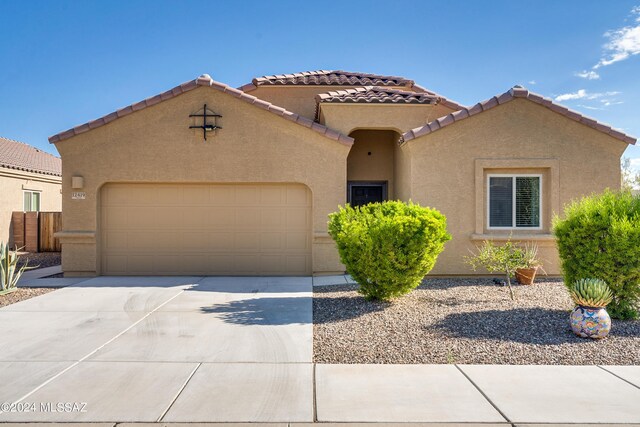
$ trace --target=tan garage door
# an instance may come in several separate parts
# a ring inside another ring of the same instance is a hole
[[[107,184],[101,191],[101,223],[102,273],[108,275],[304,275],[311,274],[311,194],[306,186],[295,184],[226,185],[222,184]]]

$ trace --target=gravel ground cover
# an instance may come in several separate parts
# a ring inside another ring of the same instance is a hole
[[[640,321],[614,321],[611,333],[606,339],[598,341],[579,338],[570,331],[568,317],[573,306],[561,281],[539,281],[531,286],[515,285],[516,300],[511,302],[507,288],[494,284],[491,279],[428,279],[415,291],[391,303],[369,302],[356,292],[357,285],[322,286],[314,288],[313,310],[314,324],[314,360],[318,363],[389,363],[404,364],[413,363],[436,364],[458,363],[464,364],[640,364]]]
[[[0,295],[0,307],[2,307],[35,297],[36,296],[48,293],[56,289],[57,288],[20,288],[13,292],[4,295]]]
[[[38,266],[38,268],[44,268],[62,264],[61,263],[61,252],[42,252],[40,253],[23,253],[19,255],[18,265],[22,267],[27,261],[29,266]]]

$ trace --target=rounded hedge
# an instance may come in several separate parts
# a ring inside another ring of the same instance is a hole
[[[565,207],[565,218],[554,220],[554,233],[557,238],[557,243],[563,271],[565,284],[570,284],[580,279],[597,278],[605,281],[613,293],[613,300],[608,306],[608,310],[612,317],[620,319],[638,318],[638,304],[640,300],[640,197],[633,196],[630,192],[616,192],[606,191],[605,193],[584,198]]]
[[[374,203],[354,208],[349,205],[330,215],[329,233],[336,242],[341,260],[346,267],[347,271],[360,286],[359,291],[368,299],[387,300],[407,293],[416,288],[424,277],[433,267],[446,242],[452,238],[446,231],[446,218],[437,210],[420,206],[416,204],[396,201],[389,201],[381,203]]]

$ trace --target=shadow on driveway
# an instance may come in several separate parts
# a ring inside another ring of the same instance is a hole
[[[223,320],[228,323],[244,325],[279,325],[302,324],[311,324],[313,319],[311,309],[312,301],[311,297],[256,297],[258,298],[244,299],[200,308],[203,313],[212,314],[216,314]]]

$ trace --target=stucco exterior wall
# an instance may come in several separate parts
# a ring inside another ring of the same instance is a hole
[[[320,122],[325,125],[342,133],[348,134],[357,129],[390,129],[402,133],[444,116],[455,111],[442,105],[416,104],[363,104],[321,103],[320,107],[321,111]]]
[[[356,140],[347,158],[347,181],[387,181],[388,199],[395,199],[394,174],[394,147],[399,137],[397,133],[393,131],[358,130],[349,135]]]
[[[540,253],[546,272],[551,275],[561,274],[555,243],[550,233],[552,215],[562,213],[562,207],[572,200],[591,193],[620,188],[620,157],[626,147],[625,143],[560,115],[532,102],[522,99],[517,99],[434,132],[407,142],[398,150],[410,157],[410,197],[416,202],[439,209],[448,218],[448,228],[453,237],[440,256],[432,274],[437,275],[473,274],[462,258],[485,239],[505,240],[510,232],[486,230],[486,176],[487,172],[504,173],[534,172],[543,174],[543,229],[539,231],[513,231],[513,240],[533,241],[540,246]]]
[[[41,193],[40,198],[40,211],[61,211],[61,178],[55,176],[31,173],[7,168],[0,167],[0,241],[8,243],[13,247],[13,231],[11,227],[11,216],[13,211],[23,211],[24,205],[23,192],[26,190],[37,191]]]
[[[228,95],[206,87],[201,87],[184,94],[114,121],[106,125],[57,143],[63,162],[63,231],[60,236],[63,247],[63,271],[69,275],[100,275],[100,244],[98,236],[100,188],[108,182],[201,183],[299,183],[307,185],[312,192],[313,216],[313,269],[316,274],[343,271],[334,245],[327,233],[327,215],[346,201],[346,160],[350,147],[329,139],[313,131]],[[218,123],[222,128],[203,141],[202,131],[187,129],[191,123],[188,115],[202,109],[204,103],[222,117]],[[71,176],[83,176],[84,189],[71,189]],[[72,191],[86,192],[85,200],[71,200]]]

